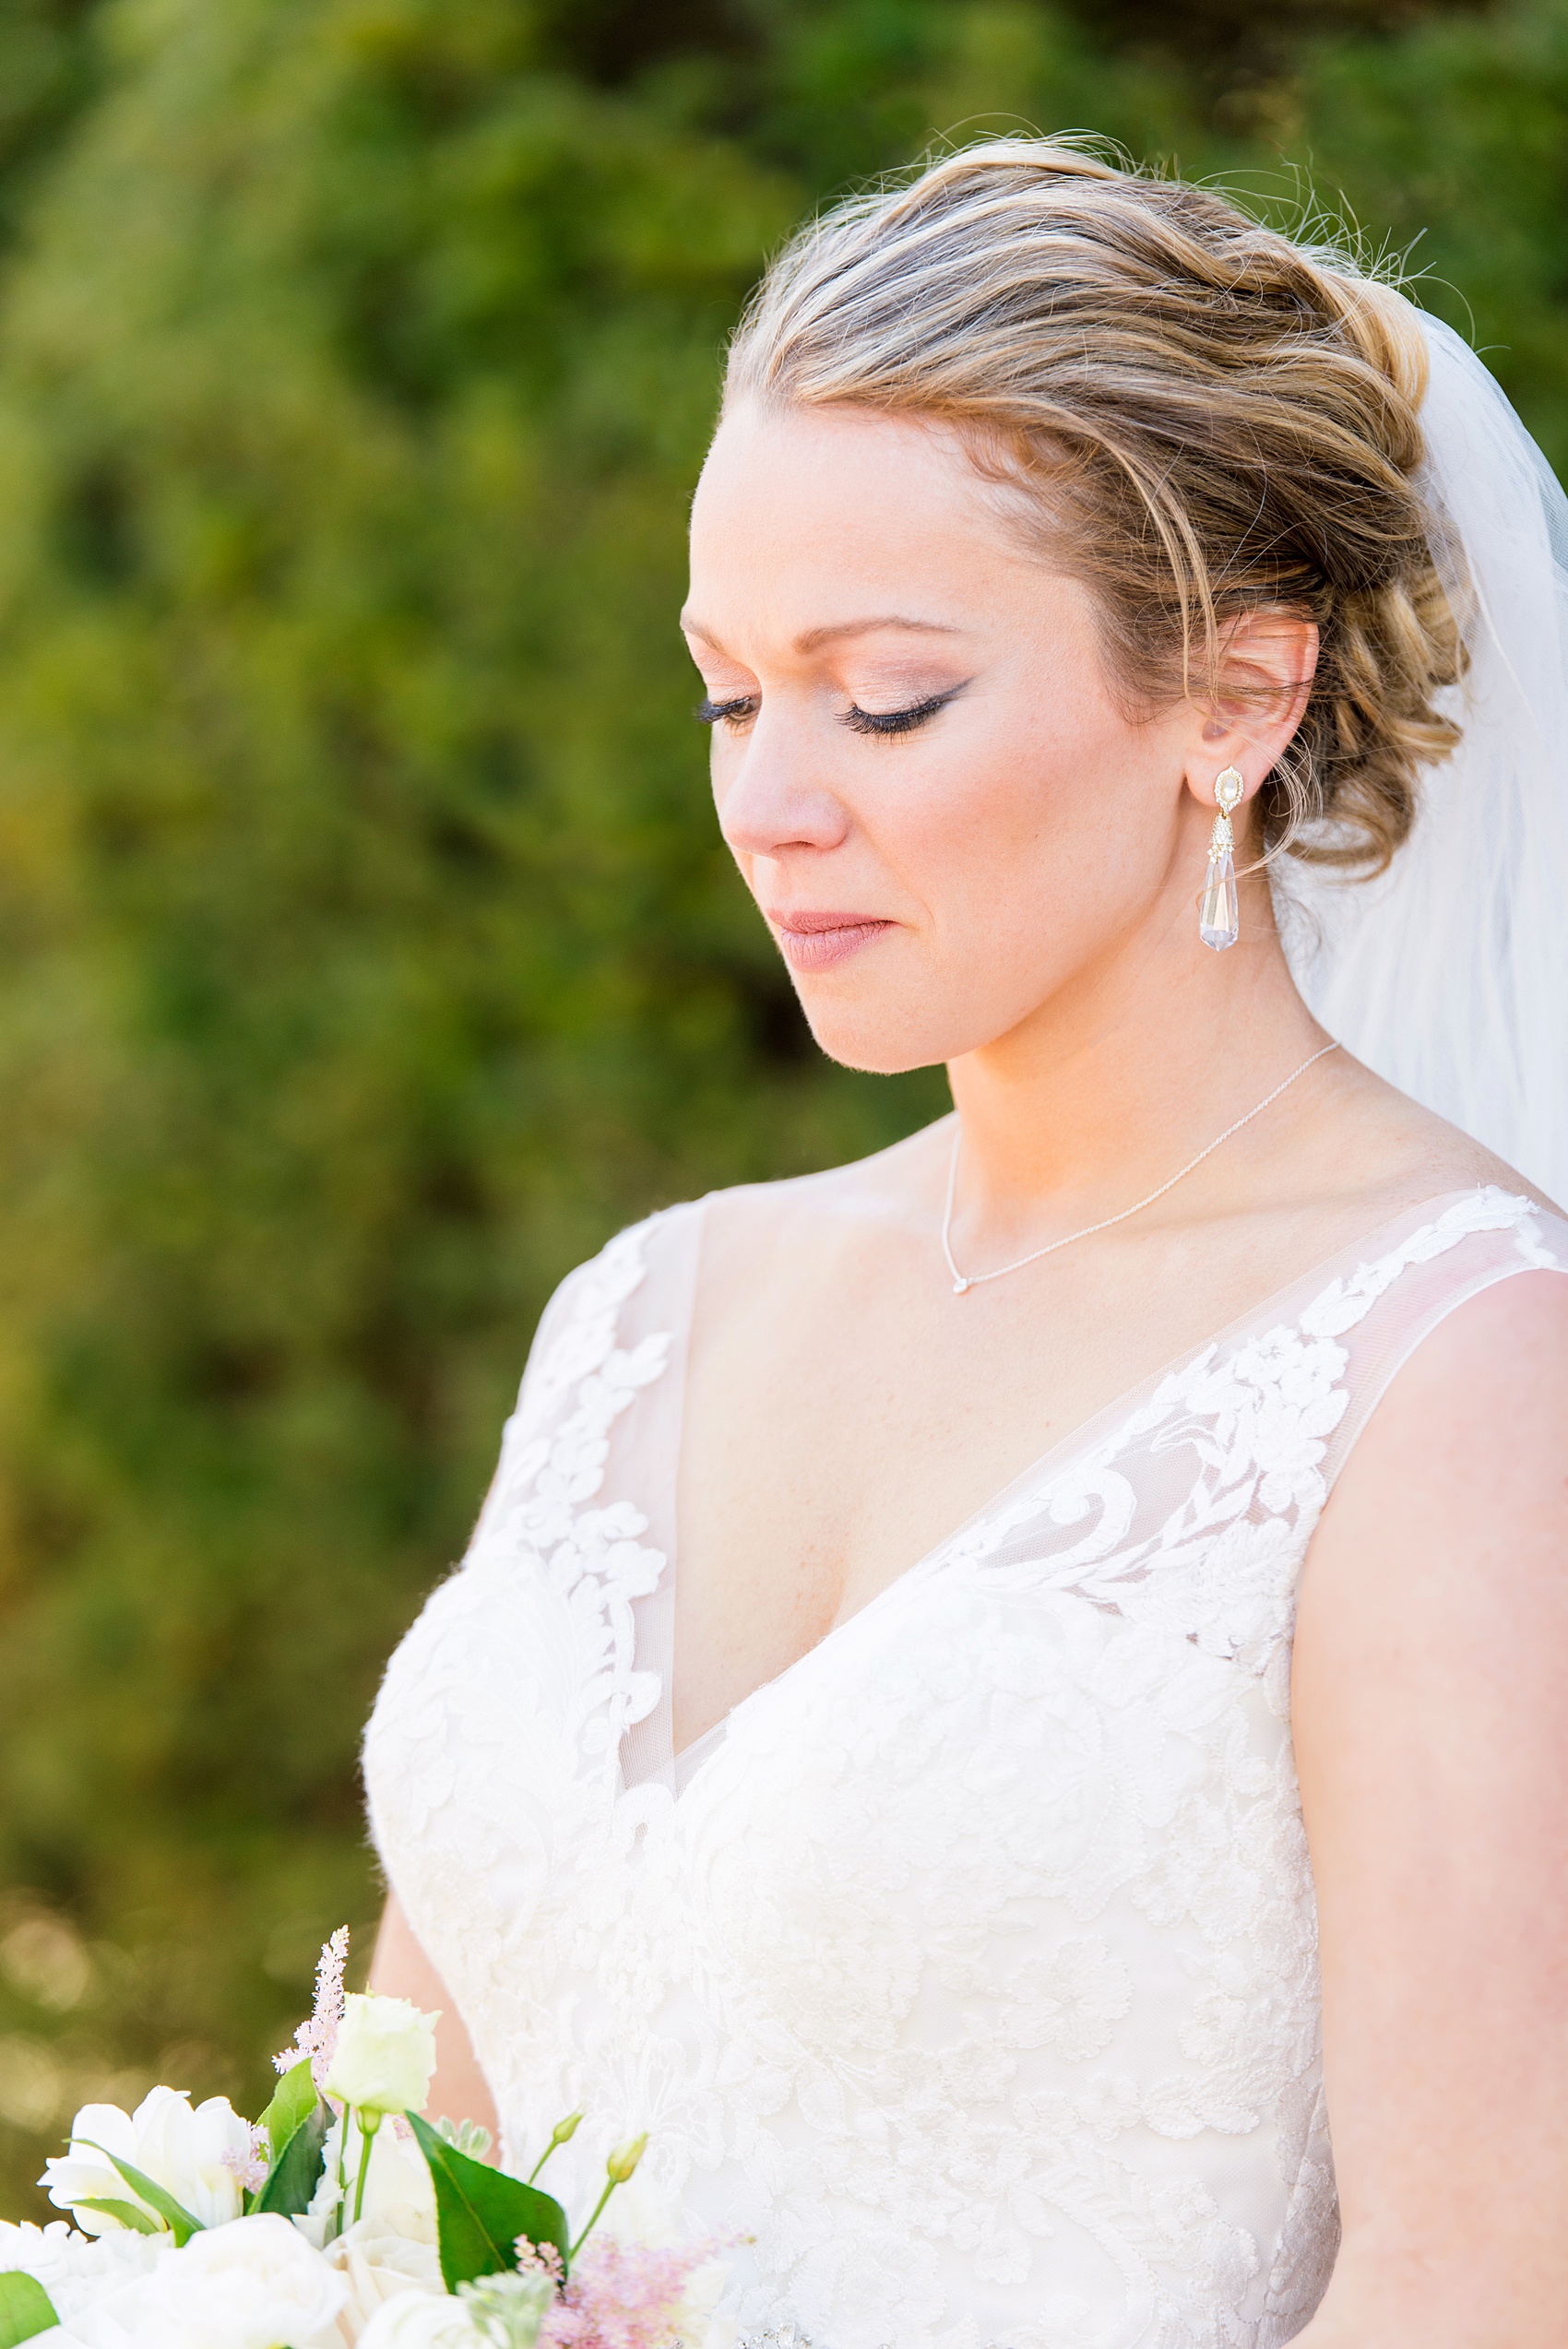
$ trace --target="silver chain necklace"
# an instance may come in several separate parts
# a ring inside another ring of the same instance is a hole
[[[1317,1050],[1252,1109],[1229,1126],[1168,1180],[1133,1206],[1051,1242],[998,1269],[971,1275],[962,1275],[953,1257],[951,1235],[962,1133],[960,1125],[956,1129],[948,1175],[942,1230],[942,1247],[956,1294],[961,1295],[975,1286],[1000,1279],[1070,1245],[1124,1222],[1155,1204],[1218,1149],[1222,1145],[1265,1110],[1316,1062],[1340,1047],[1336,1040]]]

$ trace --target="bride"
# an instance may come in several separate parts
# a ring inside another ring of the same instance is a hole
[[[1566,505],[1491,378],[1457,339],[1338,255],[1289,243],[1208,190],[1128,174],[1062,143],[980,145],[811,227],[772,267],[731,350],[722,417],[695,500],[687,641],[705,682],[719,821],[828,1055],[864,1071],[946,1063],[956,1113],[867,1163],[676,1206],[614,1240],[548,1308],[471,1547],[392,1661],[367,1739],[371,1813],[392,1891],[375,1980],[445,2012],[434,2109],[495,2116],[513,2162],[576,2107],[588,2115],[552,2177],[586,2201],[612,2141],[648,2130],[647,2170],[708,2231],[735,2234],[741,2337],[873,2349],[1549,2349],[1568,2320],[1568,1872],[1563,1864],[1568,1229],[1541,1188],[1568,1185]]]

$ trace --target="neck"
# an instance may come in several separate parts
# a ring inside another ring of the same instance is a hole
[[[1051,1227],[1096,1220],[1151,1191],[1263,1097],[1325,1039],[1298,994],[1275,929],[1266,879],[1260,872],[1243,885],[1241,940],[1219,955],[1198,943],[1186,906],[1153,931],[1141,928],[1004,1037],[949,1063],[948,1074],[964,1136],[960,1200],[968,1231],[1001,1242],[1051,1235]]]

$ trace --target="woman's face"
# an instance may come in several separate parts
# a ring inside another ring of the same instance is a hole
[[[1202,719],[1190,705],[1144,720],[1127,714],[1103,673],[1089,593],[1018,545],[955,439],[937,426],[852,409],[768,410],[742,405],[721,424],[694,502],[691,596],[683,623],[714,716],[712,774],[721,829],[787,960],[818,1044],[840,1062],[882,1073],[951,1060],[1010,1034],[1062,991],[1087,981],[1141,935],[1184,919],[1198,955],[1194,907],[1212,810],[1195,795],[1226,761],[1202,741]]]

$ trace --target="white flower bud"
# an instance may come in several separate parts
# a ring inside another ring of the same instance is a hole
[[[345,2011],[324,2083],[326,2093],[362,2112],[386,2114],[422,2110],[436,2059],[434,2026],[440,2015],[423,2013],[404,1999],[351,1993],[345,2001]]]
[[[647,2144],[647,2136],[645,2132],[613,2150],[607,2160],[607,2174],[612,2184],[623,2184],[629,2180],[636,2171]]]

